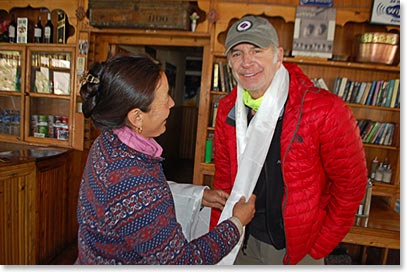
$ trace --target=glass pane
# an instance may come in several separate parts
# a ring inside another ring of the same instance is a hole
[[[21,91],[21,52],[17,51],[5,51],[1,50],[0,53],[0,91]]]
[[[21,120],[20,111],[21,113],[20,104],[21,98],[18,96],[2,96],[1,94],[0,99],[0,134],[19,135],[20,133],[20,118]]]
[[[69,100],[62,99],[42,98],[30,98],[30,130],[29,135],[40,138],[54,138],[60,140],[68,140],[69,134]]]
[[[30,91],[32,92],[61,95],[70,95],[70,81],[71,53],[65,53],[33,52],[31,57],[32,61]]]

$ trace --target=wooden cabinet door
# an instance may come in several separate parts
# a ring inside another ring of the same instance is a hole
[[[0,216],[1,220],[0,225],[0,264],[5,265],[27,265],[36,263],[35,256],[35,233],[36,217],[35,200],[36,188],[35,184],[36,174],[36,168],[34,162],[8,166],[0,166]]]

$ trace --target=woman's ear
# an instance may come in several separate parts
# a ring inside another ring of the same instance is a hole
[[[132,127],[137,128],[141,128],[142,126],[143,112],[138,108],[134,108],[128,112],[127,117],[128,121]]]

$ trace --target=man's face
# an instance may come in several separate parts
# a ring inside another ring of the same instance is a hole
[[[271,83],[276,72],[282,63],[283,55],[283,49],[279,47],[276,53],[273,46],[266,48],[261,48],[249,43],[241,43],[232,48],[228,54],[228,59],[231,66],[234,77],[243,88],[250,92],[251,96],[255,99],[263,95]]]

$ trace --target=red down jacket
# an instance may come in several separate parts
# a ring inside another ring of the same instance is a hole
[[[286,252],[283,264],[297,264],[307,253],[317,260],[329,254],[345,236],[352,226],[357,209],[364,196],[367,180],[367,172],[365,155],[358,126],[351,110],[338,96],[327,91],[315,88],[310,80],[296,64],[284,64],[290,75],[289,94],[285,109],[282,132],[280,140],[281,150],[282,169],[284,184],[284,195],[282,206],[286,239]],[[235,104],[236,92],[236,87],[230,94],[220,100],[216,119],[215,142],[215,169],[214,188],[224,190],[230,194],[237,171],[237,156],[235,127],[226,123],[226,117]],[[213,209],[211,219],[211,229],[216,225],[221,211]]]

